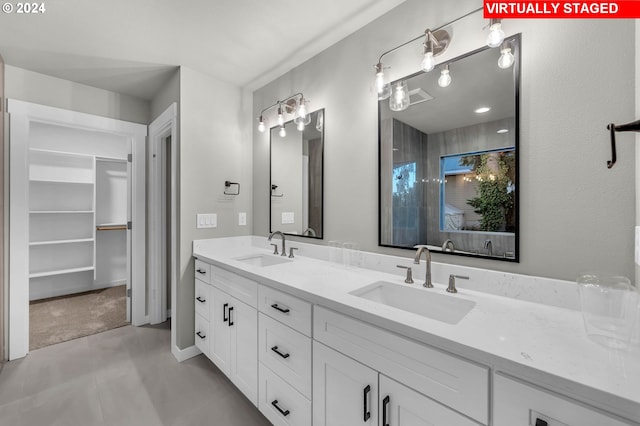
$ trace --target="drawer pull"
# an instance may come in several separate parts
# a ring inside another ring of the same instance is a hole
[[[370,419],[371,415],[371,414],[368,408],[368,393],[369,395],[371,389],[370,385],[368,385],[364,388],[363,393],[363,413],[364,411],[363,417],[363,421],[366,422]]]
[[[272,304],[271,307],[283,313],[289,313],[290,311],[291,310],[287,308],[283,308],[279,307],[277,303],[276,304]]]
[[[536,421],[535,426],[548,426],[548,422],[538,418],[536,418]]]
[[[288,416],[290,413],[290,411],[281,409],[278,405],[278,400],[275,400],[270,403],[285,417]]]
[[[388,416],[387,413],[388,406],[390,402],[390,397],[387,395],[383,400],[383,415],[382,413],[383,421],[383,426],[389,426],[389,424],[387,421]]]
[[[227,311],[228,303],[225,303],[223,306],[223,322],[226,322],[230,319],[227,316]]]
[[[278,346],[275,346],[271,348],[271,350],[280,356],[285,359],[289,357],[290,357],[290,353],[284,354],[278,350]]]
[[[197,301],[201,303],[205,303],[206,301],[206,299],[202,299],[199,295],[196,299]]]
[[[228,312],[228,323],[229,327],[233,326],[234,324],[232,318],[232,312],[234,308],[233,307],[229,307]]]
[[[196,334],[199,338],[204,339],[206,338],[206,335],[202,334],[202,332],[198,331]]]
[[[195,271],[198,272],[199,274],[206,275],[206,271],[199,268]]]

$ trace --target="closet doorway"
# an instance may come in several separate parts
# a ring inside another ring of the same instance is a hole
[[[46,299],[55,301],[64,296],[95,293],[114,289],[121,292],[122,309],[127,315],[126,320],[137,326],[145,323],[145,203],[145,146],[146,126],[18,101],[10,100],[10,250],[9,359],[25,356],[29,349],[29,321],[30,301]],[[99,332],[102,320],[97,310],[75,320],[80,324],[87,322]],[[71,312],[58,311],[58,315],[76,319]],[[108,304],[103,301],[97,308],[104,310]]]

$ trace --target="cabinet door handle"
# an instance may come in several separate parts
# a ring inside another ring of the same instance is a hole
[[[371,415],[370,411],[368,408],[368,394],[370,393],[371,389],[370,385],[368,385],[364,388],[363,393],[363,421],[366,422],[370,419]]]
[[[198,272],[200,274],[205,275],[206,273],[206,271],[199,268],[195,271]]]
[[[228,324],[230,327],[234,325],[232,318],[232,312],[234,308],[231,305],[228,310],[228,319],[229,323]]]
[[[283,313],[289,313],[290,311],[291,310],[287,308],[283,308],[279,307],[277,303],[276,304],[272,304],[271,307]]]
[[[387,412],[387,408],[390,402],[390,397],[387,395],[383,400],[383,415],[382,413],[383,421],[383,426],[389,426],[389,424],[387,421],[387,416],[388,418]]]
[[[206,299],[202,299],[199,295],[196,299],[197,301],[201,303],[205,303],[206,301]]]
[[[199,338],[204,339],[206,338],[206,335],[203,335],[202,332],[198,331],[196,334]]]
[[[289,353],[285,354],[284,354],[278,350],[278,346],[275,346],[271,348],[271,350],[280,356],[285,359],[289,357],[290,355]]]
[[[278,405],[278,400],[275,400],[270,403],[285,417],[288,416],[290,413],[290,411],[281,409]]]
[[[230,319],[227,316],[227,311],[228,303],[225,303],[223,306],[223,322],[226,322]]]
[[[536,417],[536,421],[535,426],[548,426],[548,422],[544,420],[537,418]]]

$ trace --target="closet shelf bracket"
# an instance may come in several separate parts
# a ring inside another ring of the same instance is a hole
[[[607,168],[612,168],[615,164],[617,160],[616,149],[616,145],[615,132],[640,132],[640,120],[636,120],[636,121],[621,125],[616,125],[613,123],[608,124],[606,128],[610,131],[611,151],[611,160],[607,160]]]

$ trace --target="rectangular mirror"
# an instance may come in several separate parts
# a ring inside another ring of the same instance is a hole
[[[319,239],[323,239],[323,179],[324,109],[310,113],[311,121],[301,132],[292,121],[285,123],[283,132],[281,127],[270,128],[270,185],[271,191],[270,214],[270,232],[278,230],[284,233]]]
[[[418,244],[427,244],[432,251],[512,261],[518,261],[518,117],[520,35],[506,39],[501,48],[482,48],[441,64],[429,73],[421,72],[391,83],[391,98],[379,101],[379,212],[380,216],[379,245],[411,249]],[[391,110],[407,104],[393,100],[408,91],[408,108],[398,111]],[[449,82],[441,76],[444,69],[448,70]]]

